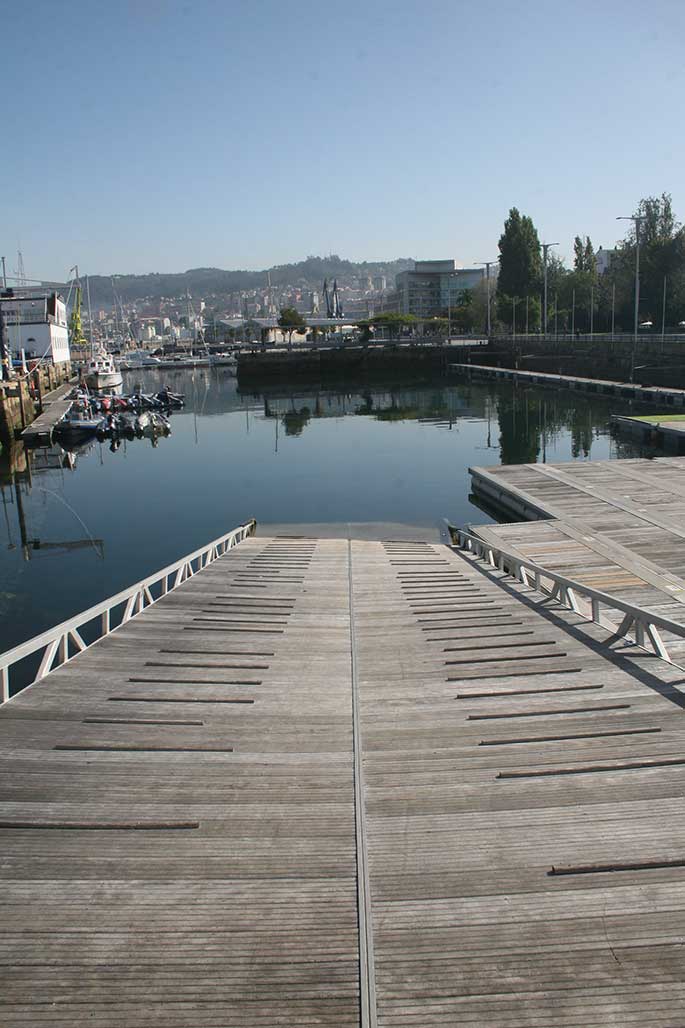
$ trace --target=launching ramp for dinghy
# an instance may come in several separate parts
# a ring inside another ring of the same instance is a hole
[[[682,1011],[681,940],[685,894],[683,671],[624,641],[617,652],[604,628],[468,553],[437,542],[306,537],[296,529],[261,538],[249,524],[119,596],[117,607],[92,608],[106,634],[91,647],[83,623],[67,623],[39,645],[52,654],[41,678],[0,707],[3,991],[0,1000],[1,1025],[210,1026],[372,1025],[575,1026],[676,1024]]]

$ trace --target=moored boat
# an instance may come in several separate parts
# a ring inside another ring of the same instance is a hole
[[[87,410],[71,409],[63,419],[59,422],[55,428],[55,434],[59,436],[64,435],[70,436],[79,435],[94,435],[105,425],[105,419],[100,415],[94,414]]]
[[[114,358],[114,356],[103,350],[93,352],[85,370],[84,379],[89,388],[99,389],[111,387],[117,387],[123,385],[123,378]]]

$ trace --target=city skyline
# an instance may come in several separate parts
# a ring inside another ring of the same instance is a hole
[[[331,18],[314,2],[200,3],[122,3],[101,10],[82,3],[50,5],[41,0],[29,10],[14,9],[4,22],[5,159],[0,166],[0,188],[7,201],[0,226],[0,248],[13,275],[19,246],[29,278],[63,280],[73,263],[92,275],[163,273],[201,267],[260,270],[315,254],[336,253],[352,260],[455,258],[464,266],[495,258],[503,223],[512,205],[533,218],[542,240],[561,241],[556,252],[570,262],[574,235],[590,235],[596,247],[611,248],[625,231],[615,217],[633,212],[642,196],[672,192],[675,215],[685,212],[685,194],[674,176],[685,155],[677,127],[677,102],[685,76],[679,52],[685,12],[674,0],[657,0],[647,11],[633,0],[553,10],[539,0],[518,7],[501,1],[483,9],[451,0],[348,3]],[[51,23],[51,33],[36,33],[35,25]]]

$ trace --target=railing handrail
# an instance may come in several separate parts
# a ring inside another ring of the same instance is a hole
[[[210,542],[112,596],[5,652],[0,654],[0,682],[2,686],[1,703],[9,699],[9,670],[14,665],[42,649],[46,651],[46,659],[51,647],[62,644],[62,664],[129,621],[135,615],[153,604],[250,535],[254,534],[257,522],[253,519]],[[102,633],[91,643],[86,645],[79,635],[78,629],[98,618],[102,618]],[[120,623],[112,627],[110,620],[110,611],[123,604],[127,605]],[[51,670],[57,656],[56,650],[46,665],[45,659],[35,680],[41,678]],[[161,596],[154,598],[150,590],[162,582]],[[69,642],[75,645],[76,653],[69,655]],[[192,566],[195,561],[200,562],[195,570]],[[174,582],[169,583],[170,576],[175,576]]]
[[[586,616],[577,606],[576,593],[591,600],[591,614],[590,619],[614,632],[615,637],[623,637],[634,626],[637,644],[643,646],[645,632],[655,652],[664,659],[673,663],[657,630],[666,631],[681,638],[685,638],[685,626],[663,616],[551,570],[529,559],[513,553],[503,547],[492,544],[472,533],[447,523],[447,529],[453,545],[473,552],[474,547],[479,551],[478,556],[486,555],[491,565],[504,571],[503,561],[513,566],[512,575],[526,585],[531,585],[525,572],[530,571],[534,577],[534,588],[565,602],[577,613]],[[624,615],[623,620],[617,628],[602,621],[600,615],[600,605],[619,611]],[[551,581],[556,586],[550,594],[540,586],[542,577]]]

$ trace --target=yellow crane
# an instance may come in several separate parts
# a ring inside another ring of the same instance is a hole
[[[73,348],[86,348],[88,343],[83,333],[81,315],[82,295],[82,291],[78,274],[78,265],[69,270],[75,271],[75,296],[74,301],[69,319],[69,326],[70,346]]]

